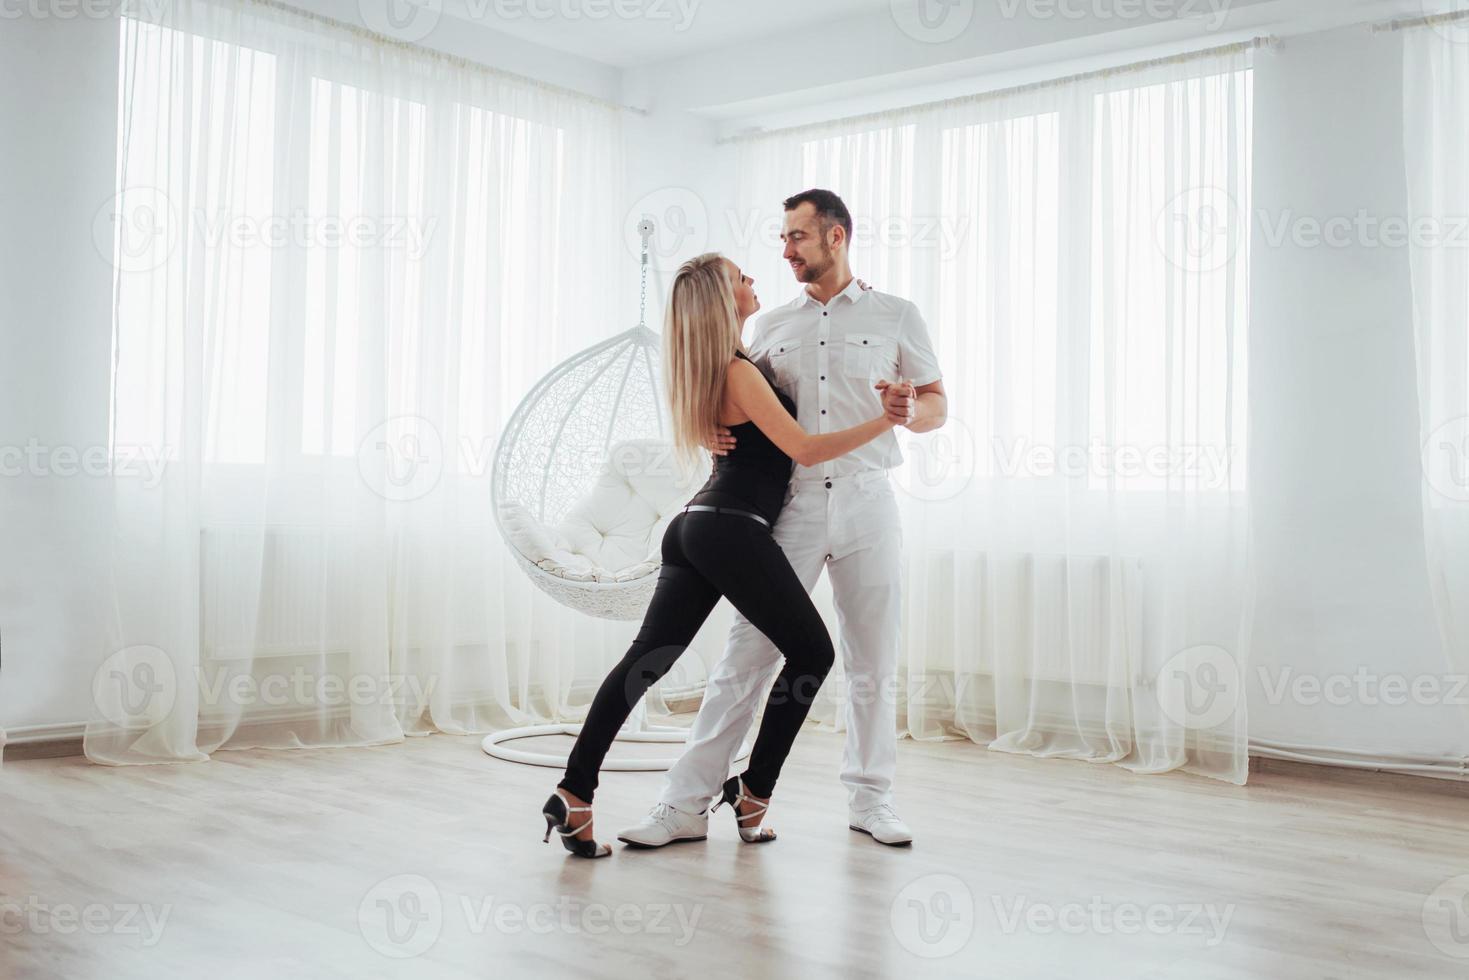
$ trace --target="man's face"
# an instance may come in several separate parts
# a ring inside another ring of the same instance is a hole
[[[797,279],[804,283],[816,282],[830,270],[834,261],[829,238],[837,226],[823,234],[820,220],[813,204],[806,202],[799,205],[796,209],[785,212],[783,229],[781,237],[784,244],[783,257],[790,265]]]

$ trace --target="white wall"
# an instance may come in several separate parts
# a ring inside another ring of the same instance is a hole
[[[1278,50],[1259,53],[1255,75],[1255,215],[1250,381],[1252,416],[1251,474],[1260,587],[1250,701],[1252,739],[1437,757],[1469,755],[1464,708],[1401,705],[1272,703],[1268,691],[1288,675],[1351,675],[1361,666],[1376,675],[1443,675],[1449,671],[1438,637],[1428,584],[1421,516],[1419,434],[1410,274],[1407,249],[1375,247],[1367,234],[1338,249],[1317,244],[1308,221],[1365,213],[1377,219],[1406,215],[1400,38],[1354,28],[1290,39]],[[1283,218],[1304,231],[1274,246]]]
[[[657,268],[665,288],[679,261],[705,250],[729,251],[731,244],[727,212],[733,205],[736,178],[734,156],[729,147],[716,145],[716,125],[710,120],[689,111],[677,96],[685,74],[659,69],[635,69],[628,72],[623,87],[623,102],[648,107],[648,115],[629,114],[624,123],[627,151],[627,224],[635,223],[645,213],[659,225]],[[654,330],[660,329],[661,300],[654,285],[650,285],[648,323]],[[631,317],[636,318],[636,290]],[[628,267],[637,275],[636,260]]]
[[[0,24],[0,203],[0,448],[4,475],[0,475],[0,624],[4,645],[0,677],[0,721],[6,728],[86,719],[90,702],[90,675],[99,658],[106,569],[106,485],[102,477],[63,474],[78,463],[59,458],[50,475],[12,474],[31,465],[13,455],[31,445],[82,453],[107,446],[111,287],[110,254],[105,261],[93,245],[92,220],[114,192],[118,29],[113,21],[22,18]]]

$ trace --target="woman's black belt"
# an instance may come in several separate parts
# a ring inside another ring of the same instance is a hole
[[[738,515],[752,519],[770,528],[771,524],[766,518],[754,512],[726,507],[690,504],[683,508],[683,512],[697,512]]]

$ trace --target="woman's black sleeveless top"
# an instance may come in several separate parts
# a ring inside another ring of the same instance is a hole
[[[793,460],[776,446],[752,420],[729,428],[736,441],[735,449],[726,456],[714,456],[714,469],[709,479],[689,503],[730,507],[757,512],[774,524],[782,508],[793,467]],[[796,413],[795,403],[772,384],[772,389],[786,410],[794,417]],[[737,351],[735,356],[749,360],[745,353]]]

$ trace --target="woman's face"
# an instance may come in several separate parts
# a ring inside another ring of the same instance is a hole
[[[741,326],[751,316],[760,309],[760,303],[753,287],[754,279],[743,274],[742,270],[732,261],[726,260],[726,266],[732,285],[737,313]]]

